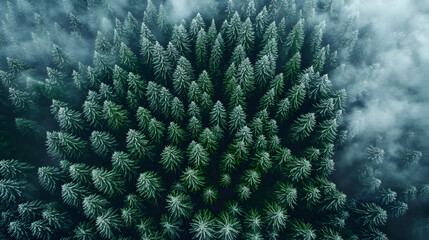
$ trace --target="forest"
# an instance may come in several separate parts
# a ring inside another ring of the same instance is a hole
[[[0,5],[0,239],[83,240],[111,239],[118,240],[218,239],[223,240],[346,240],[429,239],[429,164],[427,160],[429,130],[428,77],[429,48],[423,44],[429,37],[429,28],[423,28],[429,4],[392,0],[391,8],[383,12],[368,1],[334,0],[4,0]],[[396,15],[402,5],[409,14]]]

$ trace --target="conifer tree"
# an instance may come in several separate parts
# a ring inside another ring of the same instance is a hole
[[[246,53],[250,53],[253,49],[254,41],[254,32],[252,23],[250,19],[248,17],[243,23],[241,27],[240,28],[238,36],[238,43],[243,46],[244,49]]]
[[[166,170],[172,172],[176,172],[180,166],[183,160],[183,154],[181,150],[174,146],[166,146],[163,150],[161,154],[161,158],[160,162]]]
[[[234,46],[237,42],[242,23],[239,15],[238,12],[235,12],[232,17],[229,24],[226,32],[227,40],[229,46]]]
[[[234,216],[229,213],[224,211],[225,212],[221,212],[216,220],[216,235],[217,235],[219,239],[228,240],[238,239],[239,235],[241,229],[241,225],[238,219]]]
[[[167,202],[167,209],[173,217],[181,218],[185,218],[186,219],[190,218],[193,210],[193,206],[189,195],[175,191],[174,191],[168,195],[166,200]]]
[[[290,82],[294,82],[300,72],[301,64],[301,54],[298,52],[297,52],[290,58],[284,67],[284,72],[285,76]]]
[[[59,186],[61,186],[66,181],[66,177],[60,169],[56,167],[39,167],[38,170],[38,175],[39,181],[43,188],[50,192],[54,192],[54,191],[58,190]]]
[[[91,171],[92,179],[95,188],[99,191],[106,194],[110,197],[122,194],[125,190],[125,182],[120,173],[116,171],[108,170],[102,168],[96,169],[95,169]]]
[[[292,124],[291,128],[291,137],[296,141],[300,141],[309,136],[313,129],[316,123],[315,117],[314,113],[310,113],[302,115]]]
[[[212,239],[215,235],[215,223],[213,215],[209,210],[205,209],[204,210],[200,210],[194,215],[192,220],[190,224],[191,227],[190,232],[194,234],[192,238],[200,240],[205,240]]]
[[[161,179],[156,172],[151,171],[147,171],[140,174],[138,179],[137,182],[137,191],[143,198],[151,200],[151,201],[156,203],[158,198],[159,198],[161,193],[163,190],[162,186]]]
[[[117,104],[111,101],[105,100],[103,106],[103,117],[106,121],[107,125],[111,130],[116,131],[120,131],[124,129],[128,126],[129,122],[128,115],[128,111],[125,109],[123,109],[123,106]]]
[[[182,25],[178,25],[180,26],[175,25],[173,28],[172,36],[171,41],[178,51],[180,55],[184,56],[185,57],[189,57],[190,51],[190,41],[189,36],[184,26]]]
[[[121,151],[117,151],[112,154],[112,155],[111,159],[113,170],[117,172],[125,178],[129,180],[133,179],[137,174],[139,167],[136,162],[132,159],[130,159],[129,155],[126,153]]]
[[[291,32],[287,35],[286,42],[285,47],[286,45],[285,53],[287,53],[289,57],[294,55],[301,50],[301,48],[304,42],[304,20],[300,19],[293,28]]]
[[[199,68],[200,70],[205,68],[207,61],[207,47],[208,49],[207,40],[207,35],[204,29],[202,27],[198,32],[195,44],[195,51],[197,66],[198,70]]]
[[[180,179],[183,184],[189,189],[192,191],[197,191],[201,189],[203,187],[204,183],[204,178],[200,170],[191,168],[190,166],[183,171],[181,176]]]
[[[215,40],[213,45],[209,44],[209,46],[213,46],[211,50],[209,62],[209,70],[212,76],[218,76],[218,75],[220,71],[219,67],[220,68],[223,57],[225,45],[224,40],[221,34],[218,34],[218,35]]]
[[[7,160],[3,159],[4,160],[0,160],[0,175],[5,179],[16,179],[19,177],[24,177],[28,175],[29,173],[34,167],[29,164],[25,162],[14,159]]]
[[[74,159],[80,158],[85,155],[86,152],[87,142],[83,141],[80,137],[77,137],[68,133],[61,132],[57,132],[47,132],[47,139],[46,143],[47,147],[47,151],[49,155],[55,158],[61,158],[65,157],[69,158]]]
[[[153,63],[154,71],[156,77],[159,81],[164,82],[171,76],[172,68],[171,63],[167,54],[167,53],[163,47],[157,42],[156,42],[152,50]]]
[[[96,224],[97,230],[102,237],[106,239],[110,239],[114,237],[117,231],[121,231],[122,225],[122,221],[119,215],[116,211],[111,208],[109,208],[96,218]]]
[[[126,140],[128,150],[134,158],[139,159],[150,159],[154,156],[153,155],[152,151],[153,147],[149,142],[144,134],[138,131],[133,129],[129,129]]]

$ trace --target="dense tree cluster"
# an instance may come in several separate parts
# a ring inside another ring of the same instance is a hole
[[[0,36],[0,48],[7,56],[0,72],[2,104],[14,119],[6,119],[20,136],[46,145],[46,153],[37,161],[9,158],[0,161],[0,239],[225,239],[388,239],[381,230],[390,215],[401,216],[407,209],[407,203],[396,200],[396,193],[389,189],[384,190],[379,203],[355,203],[339,190],[329,177],[334,170],[333,154],[345,131],[341,126],[346,104],[346,91],[333,89],[328,75],[339,65],[340,56],[346,57],[353,53],[359,35],[352,19],[344,23],[340,22],[342,1],[290,0],[278,1],[236,0],[218,1],[219,19],[208,19],[198,12],[190,19],[172,23],[162,1],[148,0],[143,4],[132,0],[127,1],[128,6],[139,5],[137,13],[132,7],[125,15],[118,10],[119,6],[107,1],[64,0],[54,4],[59,10],[55,23],[44,8],[51,8],[51,1],[7,1]],[[327,22],[315,18],[315,12],[341,25],[335,38],[323,35]],[[383,159],[384,151],[376,146],[370,146],[368,164],[379,164]],[[403,153],[410,165],[420,160],[421,152],[410,150]],[[376,189],[380,182],[365,172],[364,182]],[[19,30],[20,24],[32,29],[24,34]],[[419,193],[429,196],[429,187],[425,186]],[[410,198],[416,195],[417,189],[407,189]],[[81,51],[91,51],[90,57],[82,56]],[[30,14],[33,20],[19,18]]]

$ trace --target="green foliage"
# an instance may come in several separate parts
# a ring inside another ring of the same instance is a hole
[[[137,182],[137,190],[141,196],[145,198],[145,199],[149,199],[156,202],[157,198],[160,197],[160,193],[163,191],[162,186],[161,179],[156,172],[151,171],[147,171],[140,174],[138,179]]]
[[[101,215],[96,218],[96,223],[95,221],[97,231],[98,231],[101,236],[106,239],[111,239],[115,236],[115,232],[121,231],[122,225],[122,221],[119,215],[116,211],[111,208],[107,209],[109,210],[104,211]]]
[[[5,179],[19,179],[17,178],[28,176],[29,172],[34,169],[34,167],[27,163],[14,159],[7,160],[3,159],[4,160],[0,160],[0,175]]]
[[[60,169],[56,167],[47,166],[45,167],[39,167],[38,170],[38,175],[39,181],[42,187],[46,189],[48,191],[52,192],[56,191],[66,180],[66,177]]]
[[[193,237],[194,239],[203,240],[213,239],[215,236],[215,223],[213,215],[209,210],[205,209],[201,210],[199,210],[194,216],[190,224],[190,232],[193,233]]]
[[[108,170],[100,168],[101,169],[94,169],[91,173],[94,186],[97,190],[106,194],[111,197],[117,195],[123,194],[125,190],[125,184],[124,180],[119,172],[112,170]]]
[[[102,156],[106,156],[110,154],[113,150],[114,151],[117,146],[118,145],[116,140],[113,135],[107,132],[95,131],[93,131],[90,138],[92,151],[98,155]]]
[[[223,211],[224,212],[221,212],[216,220],[216,233],[219,239],[228,240],[230,240],[237,239],[241,230],[241,225],[239,221],[236,217],[232,215],[227,212]]]
[[[109,128],[114,131],[120,131],[124,129],[128,126],[129,122],[128,115],[128,111],[125,109],[123,109],[123,106],[117,104],[111,101],[105,100],[103,106],[103,117],[105,120]]]
[[[165,146],[160,156],[161,156],[160,164],[161,163],[164,169],[171,172],[175,172],[179,169],[181,164],[183,160],[183,154],[181,150],[174,146]]]
[[[170,214],[174,217],[180,218],[184,218],[188,219],[191,215],[193,210],[193,205],[192,205],[190,196],[186,194],[175,191],[174,191],[168,195],[166,199],[167,205],[166,207]]]
[[[153,146],[149,144],[149,142],[144,134],[136,130],[130,129],[129,130],[126,138],[127,148],[128,150],[134,158],[139,159],[151,159],[153,156],[152,150]]]
[[[315,117],[314,113],[307,113],[309,114],[302,115],[296,120],[295,121],[291,127],[291,137],[296,141],[300,141],[308,137],[313,130],[316,123]]]
[[[55,19],[45,14],[46,4],[26,6],[22,1],[7,1],[2,15],[3,33],[0,37],[0,44],[6,58],[0,71],[2,106],[6,110],[0,120],[2,139],[12,160],[0,160],[1,239],[184,239],[356,239],[386,239],[385,235],[374,227],[382,227],[387,221],[387,213],[396,218],[406,213],[411,200],[429,195],[426,185],[383,191],[376,200],[381,204],[353,202],[329,180],[334,168],[334,153],[338,143],[352,135],[344,124],[354,120],[342,117],[348,115],[345,89],[333,91],[330,79],[334,70],[342,71],[337,65],[346,62],[353,64],[348,55],[357,55],[361,39],[366,37],[364,28],[357,30],[352,16],[342,24],[339,1],[255,1],[215,1],[207,7],[197,3],[197,10],[212,17],[207,20],[198,12],[193,19],[177,20],[171,9],[159,1],[147,0],[143,6],[144,12],[136,14],[139,8],[135,1],[125,1],[118,5],[101,1],[64,1]],[[370,194],[384,189],[375,169],[363,169],[360,183],[371,188]],[[382,147],[375,144],[369,148],[365,164],[379,167],[387,156]],[[410,165],[423,160],[423,153],[414,146],[407,146],[400,156]],[[327,23],[344,25],[338,33],[324,34]],[[51,196],[50,202],[36,200],[47,191]],[[325,15],[330,19],[316,24],[317,14]],[[38,147],[45,142],[49,161]],[[34,10],[34,22],[29,23],[27,14]],[[32,166],[38,166],[37,177]],[[11,122],[16,128],[6,129]],[[46,130],[46,139],[40,137]]]
[[[0,193],[1,201],[5,203],[9,202],[12,203],[17,202],[25,193],[25,187],[26,189],[28,183],[24,181],[1,179],[0,182]]]

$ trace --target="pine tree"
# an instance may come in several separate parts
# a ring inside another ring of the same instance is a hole
[[[209,44],[209,46],[212,46],[209,62],[209,69],[210,73],[213,77],[218,75],[220,73],[220,69],[222,61],[225,48],[225,44],[221,34],[218,34],[218,35],[215,40],[213,45]]]
[[[326,98],[331,92],[331,81],[329,80],[327,75],[323,75],[323,76],[315,78],[314,80],[310,82],[309,87],[309,97],[314,99],[317,100]]]
[[[163,138],[165,129],[165,127],[163,123],[159,121],[154,118],[153,118],[149,121],[148,126],[148,131],[150,139],[152,139],[154,142],[159,144]]]
[[[36,220],[30,224],[29,228],[33,236],[40,239],[51,239],[53,236],[53,231],[51,227],[42,220]]]
[[[178,239],[182,231],[182,222],[176,218],[175,218],[170,215],[162,215],[160,220],[161,230],[162,228],[161,234],[169,239]]]
[[[198,191],[204,186],[204,182],[205,178],[202,176],[202,172],[200,170],[191,168],[192,167],[187,167],[182,173],[182,174],[180,178],[181,182],[189,189],[194,192],[194,191]]]
[[[25,195],[25,191],[29,182],[16,180],[6,179],[1,179],[0,182],[0,194],[1,202],[4,204],[11,203],[15,203],[19,201]]]
[[[149,144],[149,141],[144,134],[138,131],[133,129],[129,129],[126,139],[127,147],[128,150],[131,154],[131,156],[137,159],[150,159],[154,156],[152,152],[153,146]]]
[[[182,102],[179,98],[175,97],[174,97],[171,102],[171,107],[170,114],[174,121],[179,122],[180,122],[184,119],[185,111],[184,106]]]
[[[326,120],[320,123],[318,127],[316,127],[316,131],[318,135],[317,137],[317,141],[321,142],[325,142],[334,143],[332,142],[336,139],[337,129],[338,124],[336,119],[328,119],[330,120]]]
[[[300,141],[304,139],[309,136],[311,132],[312,132],[315,125],[316,124],[315,115],[314,113],[309,113],[307,114],[301,115],[293,124],[290,129],[291,133],[290,133],[292,138],[295,141]]]
[[[240,63],[238,67],[236,76],[237,82],[241,87],[246,95],[247,95],[254,90],[254,84],[255,86],[254,79],[254,70],[249,58],[246,58]]]
[[[171,62],[170,62],[167,54],[164,48],[157,42],[156,41],[155,45],[152,50],[153,61],[154,73],[156,77],[156,79],[162,82],[165,82],[170,78],[172,70]]]
[[[168,195],[166,199],[167,205],[167,209],[169,212],[173,217],[189,219],[191,216],[193,210],[193,206],[189,195],[175,191],[174,191]]]
[[[130,159],[129,155],[126,153],[121,151],[117,151],[112,154],[111,160],[113,169],[113,171],[117,171],[120,175],[129,180],[132,180],[136,176],[139,169],[139,167],[136,162],[132,159]]]
[[[185,137],[185,131],[182,129],[180,127],[177,123],[171,121],[167,131],[167,138],[170,143],[175,145],[179,145]]]
[[[83,163],[78,163],[70,166],[68,170],[69,170],[69,175],[73,181],[74,181],[82,185],[83,185],[87,186],[91,184],[91,174],[92,168],[88,166]]]
[[[276,197],[276,199],[280,204],[289,208],[293,209],[296,204],[297,198],[297,189],[293,187],[294,186],[288,183],[284,184],[285,183],[280,183],[278,189],[275,193]]]
[[[29,172],[35,168],[29,164],[25,162],[13,159],[8,160],[2,159],[4,160],[0,160],[0,176],[5,179],[16,179],[20,177],[24,177],[28,176]]]
[[[200,144],[193,141],[189,144],[188,150],[188,154],[189,162],[195,166],[195,168],[199,168],[204,167],[208,165],[210,160],[209,157],[209,155],[205,148]]]
[[[254,32],[252,23],[250,19],[248,17],[243,23],[240,28],[238,36],[238,44],[242,45],[245,51],[245,52],[249,54],[253,49],[254,43]]]
[[[97,168],[99,169],[94,169],[91,173],[94,186],[97,190],[108,195],[110,197],[119,195],[124,193],[125,189],[125,182],[120,173],[116,171],[108,170],[101,168]]]
[[[207,50],[208,45],[207,44],[207,35],[203,28],[201,28],[198,32],[195,44],[195,52],[196,58],[197,68],[201,70],[204,69],[207,63],[208,58],[207,55],[208,55]]]
[[[255,26],[256,34],[257,38],[261,38],[263,34],[264,33],[268,23],[269,15],[268,17],[268,12],[266,6],[264,6],[261,11],[260,11],[256,17],[256,21]]]
[[[288,216],[286,211],[283,207],[276,203],[268,203],[266,207],[265,208],[265,221],[270,228],[275,231],[279,231],[285,228]]]
[[[190,232],[193,233],[193,238],[195,239],[202,240],[206,240],[213,239],[215,235],[215,223],[213,215],[209,210],[205,209],[201,210],[199,210],[194,216],[190,224]]]
[[[123,67],[129,71],[131,71],[133,72],[138,70],[139,68],[138,61],[137,57],[132,51],[126,44],[122,42],[120,46],[119,53],[120,62]]]
[[[229,116],[229,124],[230,130],[235,132],[244,126],[246,122],[246,115],[242,107],[239,105],[232,110]]]
[[[115,234],[115,232],[120,232],[123,226],[122,225],[122,221],[118,212],[113,209],[114,208],[110,208],[105,211],[99,216],[97,217],[95,222],[97,230],[102,237],[106,239],[110,239],[114,238]]]
[[[294,55],[301,50],[301,48],[304,42],[304,20],[300,19],[293,28],[291,32],[287,35],[285,47],[286,47],[285,52],[288,56],[292,56]]]
[[[187,96],[188,91],[191,80],[191,78],[188,71],[186,71],[183,67],[178,64],[175,71],[174,70],[173,79],[173,85],[175,94],[182,97]]]
[[[65,130],[69,131],[73,133],[79,133],[85,129],[85,126],[82,118],[82,114],[79,112],[73,110],[66,107],[60,107],[57,114],[58,122],[60,127]]]
[[[94,69],[95,73],[98,78],[108,78],[112,76],[113,66],[111,66],[111,60],[109,56],[101,54],[96,51],[94,53],[93,61]]]
[[[199,76],[197,80],[197,82],[201,91],[204,92],[205,92],[211,96],[213,96],[214,93],[214,89],[212,81],[210,78],[210,77],[207,72],[208,71],[203,70]]]
[[[75,227],[74,232],[74,237],[79,240],[91,240],[96,239],[96,232],[93,226],[89,223],[85,222],[81,222],[80,224]]]
[[[300,72],[301,64],[301,56],[300,52],[297,52],[290,58],[284,67],[284,73],[289,82],[294,83],[297,77]]]
[[[154,43],[146,37],[142,36],[140,40],[140,53],[142,61],[144,64],[151,65],[153,62],[153,56],[152,54],[154,46]]]
[[[159,29],[163,40],[165,40],[169,38],[171,30],[171,27],[169,22],[167,18],[167,13],[164,8],[163,4],[160,4],[158,12],[157,25],[158,29]]]
[[[151,171],[147,171],[140,174],[138,179],[137,182],[137,192],[144,198],[152,201],[156,203],[158,198],[160,197],[160,195],[163,191],[161,179],[156,172]]]
[[[241,226],[240,222],[236,217],[225,211],[224,211],[219,214],[219,215],[215,222],[216,228],[216,234],[219,239],[225,240],[229,240],[238,239],[241,230]]]
[[[181,164],[183,161],[183,154],[181,150],[174,146],[166,146],[163,150],[161,154],[161,158],[160,162],[165,170],[169,171],[174,173],[175,172],[179,169]]]
[[[127,81],[128,87],[134,93],[135,93],[137,100],[138,101],[144,98],[145,94],[145,88],[147,84],[145,80],[139,75],[138,74],[134,74],[130,72],[128,75]]]
[[[70,63],[72,62],[70,58],[60,47],[55,44],[54,43],[52,53],[52,57],[54,62],[61,71],[67,73],[71,71],[72,64]]]
[[[147,2],[146,9],[144,13],[144,17],[143,22],[145,22],[148,26],[153,27],[157,26],[156,25],[157,15],[158,15],[156,7],[152,2],[152,0],[148,0]]]
[[[312,240],[316,239],[316,235],[317,237],[315,230],[312,229],[312,225],[310,223],[306,223],[301,220],[296,220],[292,222],[291,221],[292,235],[292,239],[301,239]]]
[[[313,66],[315,71],[318,72],[323,72],[325,66],[326,58],[326,51],[324,47],[320,49],[314,54],[313,61]]]
[[[66,157],[68,158],[75,159],[83,157],[86,153],[87,142],[83,141],[80,137],[77,137],[68,133],[61,132],[57,132],[47,132],[47,139],[46,143],[47,147],[47,151],[49,155],[55,158],[62,158]]]
[[[88,194],[88,191],[82,186],[77,183],[66,183],[61,186],[62,191],[61,192],[62,198],[64,202],[70,206],[79,207],[84,196]]]
[[[387,220],[387,212],[382,208],[376,204],[374,203],[362,203],[360,207],[360,208],[355,209],[355,211],[358,215],[357,219],[365,226],[373,227],[376,226],[384,226]]]
[[[173,29],[171,41],[176,48],[179,52],[180,55],[185,57],[189,57],[190,53],[190,41],[189,36],[184,26],[182,25],[178,25],[180,26],[175,25]]]
[[[105,100],[103,106],[103,117],[106,121],[107,125],[111,130],[116,131],[121,131],[125,129],[129,125],[128,112],[126,109],[123,109],[123,106],[117,104],[111,101]]]
[[[58,190],[59,186],[61,186],[66,181],[66,177],[60,168],[47,166],[45,167],[39,167],[38,170],[38,175],[39,181],[42,187],[48,191],[51,192]]]
[[[36,106],[34,102],[31,98],[29,93],[13,88],[9,88],[9,98],[11,101],[16,111],[20,112],[24,112],[36,110]]]
[[[268,81],[274,77],[275,73],[275,62],[271,55],[263,55],[255,64],[255,72],[254,70],[255,76],[255,82],[258,87],[264,89]]]
[[[289,172],[289,176],[291,180],[296,181],[306,178],[310,175],[311,171],[311,164],[307,159],[303,158],[292,158],[292,160],[286,163],[287,168]]]
[[[198,137],[202,130],[202,124],[201,120],[194,116],[192,116],[189,121],[187,125],[187,130],[191,139],[195,139]]]
[[[137,110],[136,116],[138,123],[139,127],[144,131],[147,131],[148,125],[151,119],[152,119],[152,115],[150,111],[151,110],[149,110],[145,108],[140,106]]]

